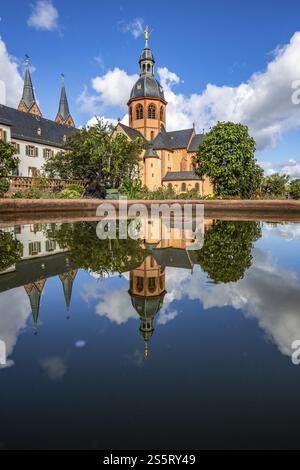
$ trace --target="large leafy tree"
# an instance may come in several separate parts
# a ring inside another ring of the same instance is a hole
[[[261,229],[259,223],[239,221],[235,222],[217,221],[215,225],[205,236],[203,248],[198,253],[198,260],[202,268],[214,282],[221,283],[236,282],[244,277],[246,269],[249,269],[252,263],[252,250],[254,242],[261,237]]]
[[[211,180],[214,185],[215,190],[215,194],[223,196],[238,196],[242,198],[248,198],[260,187],[263,171],[254,158],[255,148],[255,140],[249,135],[247,126],[230,122],[219,122],[204,136],[199,146],[198,152],[194,159],[196,173],[201,177],[207,175]]]
[[[268,176],[264,178],[262,185],[262,192],[266,194],[266,195],[280,197],[285,196],[285,195],[288,190],[287,185],[290,179],[289,175],[274,173],[273,175]]]
[[[44,169],[50,177],[60,177],[66,179],[74,178],[82,180],[86,189],[86,193],[95,196],[104,196],[106,189],[111,187],[118,188],[126,177],[132,178],[136,177],[138,170],[139,158],[144,146],[143,140],[139,138],[133,142],[128,140],[125,135],[121,134],[113,135],[112,127],[99,120],[95,126],[80,130],[69,137],[66,142],[64,150],[49,158],[44,167]]]

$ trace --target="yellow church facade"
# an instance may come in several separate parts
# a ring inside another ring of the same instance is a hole
[[[194,173],[193,159],[204,134],[196,134],[195,127],[171,132],[166,131],[167,119],[167,103],[165,99],[163,87],[155,78],[154,71],[155,60],[152,52],[148,45],[148,31],[146,28],[146,44],[139,59],[140,71],[140,76],[133,88],[128,103],[129,127],[119,122],[116,127],[115,132],[125,134],[129,140],[135,140],[139,137],[145,141],[145,150],[141,156],[140,169],[140,177],[142,184],[152,191],[162,187],[170,187],[177,193],[195,190],[202,196],[213,193],[213,185],[208,177],[200,178]]]

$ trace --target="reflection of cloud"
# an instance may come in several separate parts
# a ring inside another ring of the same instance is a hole
[[[274,237],[274,236],[285,239],[286,240],[292,240],[299,237],[300,235],[300,224],[298,223],[281,223],[283,224],[278,223],[275,227],[274,224],[264,224],[264,236],[265,236],[269,235]]]
[[[131,318],[136,318],[137,314],[132,306],[130,296],[128,293],[128,284],[127,279],[124,284],[116,286],[111,282],[113,278],[107,279],[103,282],[97,282],[93,280],[83,286],[82,293],[83,298],[87,301],[96,301],[96,312],[98,315],[107,317],[109,320],[118,324],[126,323]]]
[[[6,343],[6,359],[13,353],[13,350],[17,342],[18,337],[21,332],[26,326],[27,321],[30,314],[30,306],[28,298],[24,289],[20,287],[0,294],[0,339]],[[13,364],[12,361],[7,360],[6,368],[7,367]]]
[[[44,359],[40,361],[40,364],[45,374],[48,378],[50,380],[55,381],[59,381],[63,378],[67,371],[67,367],[66,364],[65,359],[59,356],[52,356],[54,357],[49,357]]]
[[[124,360],[125,358],[125,362],[131,365],[138,367],[142,366],[144,362],[144,357],[143,353],[139,350],[135,350],[133,354],[129,355],[125,355]]]
[[[245,316],[249,318],[255,318],[260,326],[283,354],[292,355],[291,344],[295,339],[300,339],[300,285],[296,273],[279,266],[273,261],[272,254],[256,248],[253,252],[253,265],[246,273],[244,279],[236,283],[220,284],[211,284],[207,282],[207,276],[199,267],[195,268],[193,275],[181,278],[173,277],[173,290],[176,294],[176,301],[186,296],[191,300],[201,300],[204,309],[216,307],[232,306],[233,308],[242,310]]]
[[[157,324],[164,325],[168,323],[168,322],[172,320],[176,317],[178,313],[177,311],[173,311],[168,313],[165,312],[165,310],[162,310],[159,315],[157,322]]]

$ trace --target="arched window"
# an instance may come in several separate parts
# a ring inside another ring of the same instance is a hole
[[[181,191],[185,192],[186,190],[186,183],[182,183],[181,187]]]
[[[136,118],[137,120],[142,119],[143,119],[143,106],[140,104],[139,103],[136,107]]]
[[[163,106],[161,106],[160,111],[160,120],[163,121],[164,117],[164,111]]]
[[[132,121],[132,107],[131,105],[129,111],[130,121]]]
[[[136,277],[136,288],[138,292],[141,292],[143,289],[144,285],[144,281],[143,277]]]
[[[168,189],[172,189],[172,183],[168,183]]]
[[[198,192],[200,188],[199,183],[195,183],[195,188]]]
[[[180,164],[180,171],[187,171],[187,161],[186,157],[183,157]]]
[[[150,72],[150,64],[147,64],[147,72]]]
[[[156,108],[154,104],[150,104],[148,108],[148,118],[151,119],[156,119]]]
[[[156,278],[154,277],[150,277],[148,280],[148,288],[149,292],[153,293],[155,291],[156,287]]]
[[[154,139],[154,131],[151,131],[151,141],[155,140]]]

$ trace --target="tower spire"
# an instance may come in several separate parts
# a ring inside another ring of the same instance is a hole
[[[35,115],[42,116],[39,108],[36,102],[32,81],[31,77],[29,64],[30,64],[28,55],[25,55],[24,65],[25,69],[25,74],[23,90],[23,94],[18,107],[19,111],[30,113]]]
[[[59,276],[63,286],[64,295],[66,304],[67,315],[67,319],[71,318],[70,317],[70,307],[72,294],[73,284],[77,274],[77,270],[72,270],[71,272],[63,273]]]
[[[65,78],[64,74],[61,74],[61,93],[59,105],[59,108],[55,121],[60,124],[75,127],[75,125],[70,113],[65,87]]]
[[[145,34],[145,48],[146,48],[150,47],[148,46],[149,38],[149,28],[147,25],[144,32]]]
[[[37,335],[38,329],[38,322],[41,296],[46,280],[40,280],[24,286],[26,292],[29,298],[33,318],[34,326],[34,334]]]

